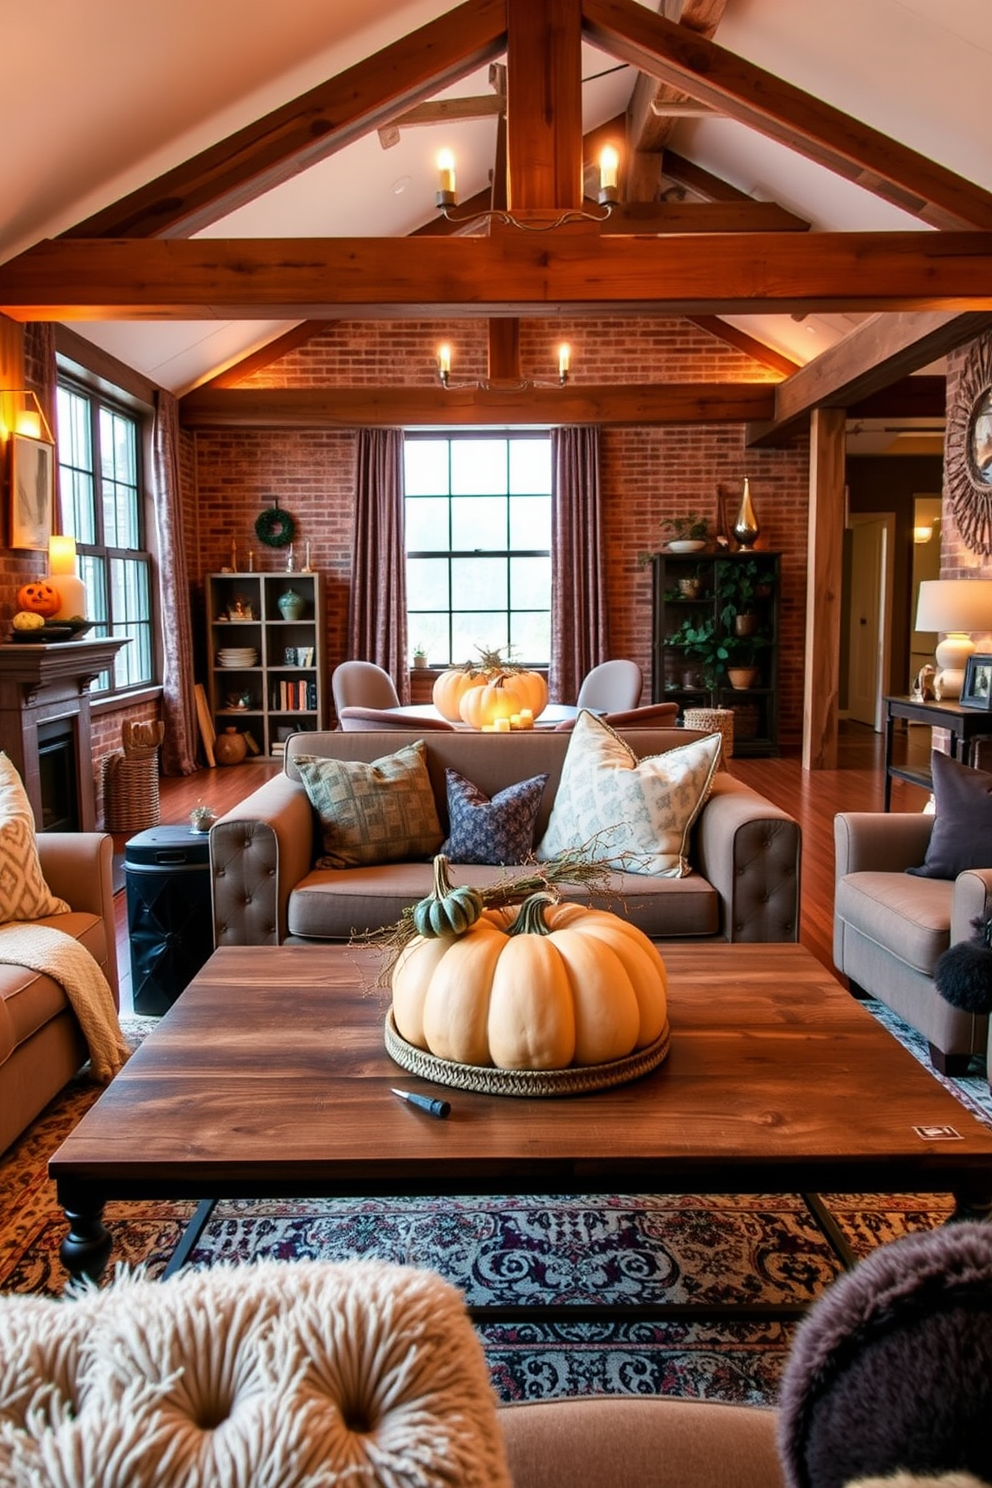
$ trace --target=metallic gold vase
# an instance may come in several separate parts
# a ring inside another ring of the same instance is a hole
[[[732,532],[741,549],[749,549],[753,547],[759,535],[759,526],[751,499],[749,487],[749,479],[745,476],[741,503]]]

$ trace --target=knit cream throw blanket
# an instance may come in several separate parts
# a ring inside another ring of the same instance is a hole
[[[0,962],[24,967],[49,975],[62,986],[80,1025],[89,1048],[93,1080],[106,1085],[122,1067],[130,1052],[121,1030],[110,986],[95,959],[83,945],[65,932],[46,925],[21,922],[13,922],[0,927]]]

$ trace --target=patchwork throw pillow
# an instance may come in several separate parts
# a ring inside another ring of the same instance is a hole
[[[441,850],[455,863],[503,865],[520,864],[527,860],[533,849],[534,829],[548,775],[542,774],[510,786],[499,792],[490,800],[477,786],[449,767],[446,778],[450,834]]]
[[[65,901],[53,896],[44,878],[37,852],[34,815],[20,776],[7,755],[0,751],[0,923],[34,920],[71,911]]]
[[[932,751],[931,766],[935,807],[933,827],[923,865],[905,870],[912,875],[952,880],[965,869],[992,866],[992,774],[972,768],[939,751]]]
[[[640,761],[627,744],[601,718],[582,710],[572,733],[548,828],[537,850],[537,859],[546,860],[576,849],[628,872],[677,877],[689,874],[687,847],[690,830],[707,799],[720,753],[721,735],[714,734]]]
[[[443,836],[426,763],[424,742],[420,740],[372,763],[300,755],[295,758],[305,788],[321,824],[323,855],[317,859],[317,867],[358,867],[393,861],[424,859],[438,852]]]

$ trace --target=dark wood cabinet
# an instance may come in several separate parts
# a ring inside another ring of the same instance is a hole
[[[760,551],[673,553],[667,551],[653,558],[653,701],[677,701],[683,711],[691,707],[728,708],[734,711],[734,749],[741,756],[778,754],[778,689],[780,554]]]

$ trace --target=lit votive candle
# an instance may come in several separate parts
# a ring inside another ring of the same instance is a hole
[[[494,726],[494,731],[502,733],[511,731],[511,720],[507,717],[495,719]]]
[[[518,713],[510,716],[510,723],[511,729],[519,729],[521,726],[521,715]]]
[[[524,708],[520,710],[519,719],[519,727],[523,729],[528,729],[533,728],[534,721],[533,712],[530,708]]]

